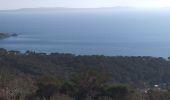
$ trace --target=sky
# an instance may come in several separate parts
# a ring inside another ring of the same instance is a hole
[[[170,0],[0,0],[0,8],[1,10],[8,9],[14,9],[27,8],[31,8],[48,7],[59,7],[76,8],[90,8],[107,7],[113,7],[118,6],[127,7],[144,8],[155,8],[170,7]]]

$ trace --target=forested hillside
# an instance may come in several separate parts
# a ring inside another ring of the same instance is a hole
[[[5,91],[17,89],[17,92],[10,97],[15,99],[2,99],[3,100],[25,100],[23,99],[17,99],[15,98],[25,98],[27,95],[30,99],[28,100],[40,100],[32,97],[38,97],[42,100],[46,97],[46,100],[54,100],[49,98],[53,97],[53,92],[59,89],[60,93],[68,96],[77,100],[86,100],[86,97],[93,97],[93,100],[98,100],[97,97],[100,97],[102,93],[103,96],[109,96],[108,92],[104,92],[100,92],[107,89],[101,90],[101,86],[105,86],[107,84],[106,88],[117,84],[125,84],[129,86],[137,89],[138,87],[141,91],[146,88],[151,88],[155,85],[159,85],[163,88],[168,88],[170,81],[170,61],[163,58],[149,57],[132,57],[114,56],[90,55],[92,56],[83,55],[79,55],[56,53],[47,54],[45,53],[36,53],[32,51],[28,51],[24,53],[21,53],[17,51],[8,51],[4,49],[0,49],[0,97],[7,95],[3,93],[4,89]],[[128,89],[121,85],[117,87],[108,88],[108,90],[114,93],[115,89],[123,91],[121,94],[123,95],[126,94],[125,91],[128,93]],[[76,92],[72,92],[76,94],[69,94],[76,88]],[[115,99],[118,100],[130,100],[128,99]],[[110,95],[109,98],[114,97],[113,95]],[[50,95],[46,95],[46,92],[48,92]],[[79,94],[81,89],[82,94]],[[93,92],[90,90],[96,90]],[[91,92],[94,93],[92,96]],[[160,95],[165,95],[157,93]]]
[[[141,82],[146,82],[151,84],[168,83],[170,82],[170,61],[166,60],[162,58],[150,57],[131,57],[115,56],[111,57],[103,56],[99,56],[95,55],[91,56],[78,56],[71,54],[51,53],[52,54],[38,53],[28,51],[25,53],[21,53],[17,51],[6,51],[5,49],[1,49],[0,52],[0,65],[1,69],[6,69],[11,71],[20,75],[24,74],[25,75],[38,76],[50,74],[48,75],[58,75],[62,77],[69,77],[70,74],[76,71],[82,67],[91,67],[95,68],[100,69],[108,73],[112,76],[112,81],[114,82],[139,84]]]

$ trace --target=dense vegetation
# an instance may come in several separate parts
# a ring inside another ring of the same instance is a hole
[[[91,55],[91,56],[55,53],[48,54],[44,53],[36,53],[32,51],[28,51],[24,53],[21,53],[17,51],[8,51],[4,49],[0,49],[0,100],[162,100],[169,100],[170,96],[169,88],[170,80],[170,61],[160,57],[159,58],[153,57],[134,57],[112,56],[113,57],[105,56]]]

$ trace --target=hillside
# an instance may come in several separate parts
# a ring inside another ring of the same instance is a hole
[[[53,75],[60,76],[65,78],[70,76],[70,75],[83,67],[90,67],[102,70],[108,73],[112,76],[112,82],[119,83],[125,83],[134,85],[138,86],[142,86],[143,83],[147,83],[148,85],[163,84],[165,83],[168,84],[170,83],[170,61],[166,60],[162,58],[150,57],[136,57],[110,56],[101,56],[97,55],[89,56],[86,55],[82,56],[78,55],[78,56],[71,54],[51,53],[52,54],[38,53],[28,51],[25,53],[21,53],[17,51],[6,51],[5,49],[1,49],[0,52],[0,68],[9,70],[13,73],[20,75],[30,75],[34,77],[45,75]]]

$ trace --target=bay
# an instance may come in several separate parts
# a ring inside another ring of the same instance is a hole
[[[170,11],[136,11],[100,11],[97,12],[93,11],[89,12],[83,11],[56,11],[40,12],[36,11],[26,12],[22,11],[14,12],[0,12],[0,32],[9,33],[16,33],[20,35],[17,37],[13,37],[6,39],[0,40],[0,48],[5,48],[9,50],[17,50],[21,51],[32,50],[38,52],[44,52],[51,53],[49,52],[71,53],[79,55],[102,55],[113,56],[117,55],[128,56],[157,56],[166,57],[170,56]]]

